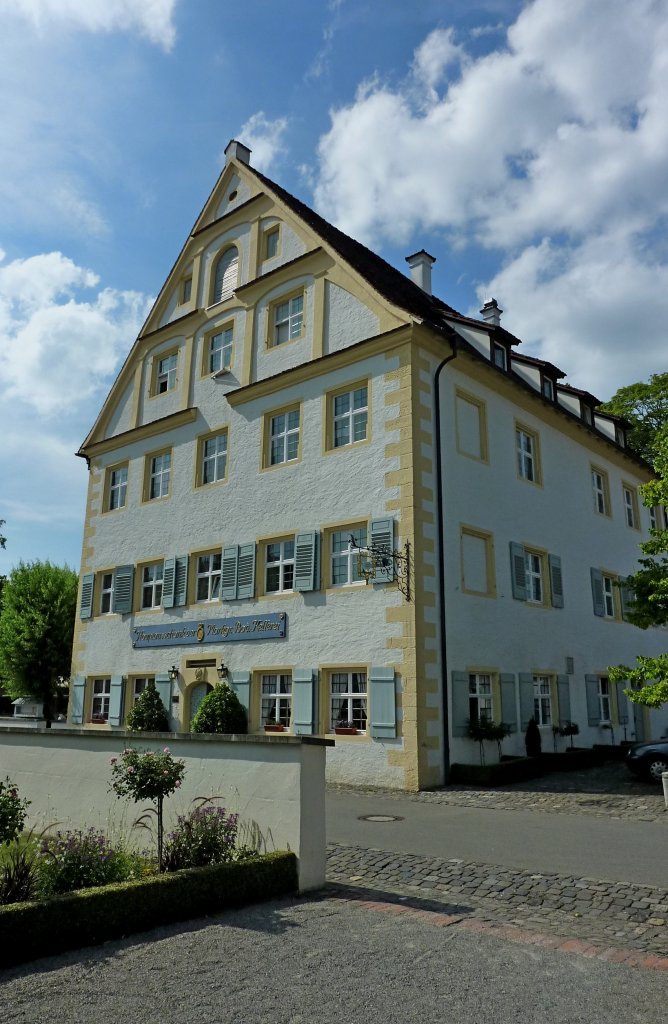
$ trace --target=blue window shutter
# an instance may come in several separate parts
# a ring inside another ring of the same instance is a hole
[[[603,577],[601,572],[593,566],[590,571],[594,614],[600,617],[604,617],[605,611],[603,583]]]
[[[600,709],[600,704],[598,694],[598,678],[596,675],[585,675],[586,697],[588,723],[591,727],[599,725],[601,720]]]
[[[250,599],[254,597],[255,585],[255,543],[241,545],[239,549],[237,590],[237,595],[238,599]]]
[[[515,600],[527,601],[525,551],[523,546],[511,541],[510,546],[511,578],[512,582],[512,595]]]
[[[172,684],[168,673],[162,673],[155,676],[155,686],[165,708],[169,721],[171,717],[171,694]]]
[[[316,731],[317,709],[317,681],[318,675],[316,669],[303,669],[295,668],[292,675],[292,722],[294,735],[311,735]]]
[[[80,617],[82,620],[91,618],[93,613],[94,577],[94,573],[83,574],[82,581],[80,607]]]
[[[113,611],[116,613],[126,614],[132,611],[133,582],[134,578],[134,565],[125,565],[116,568],[114,574]]]
[[[630,613],[632,613],[634,606],[634,592],[628,587],[623,582],[620,586],[620,593],[622,617],[624,620],[628,620]]]
[[[551,587],[551,596],[552,606],[556,608],[564,608],[563,581],[561,563],[561,558],[553,554],[549,554],[548,559]]]
[[[630,688],[629,680],[616,682],[618,721],[620,725],[626,725],[629,721],[629,710],[628,699],[623,690]]]
[[[372,666],[369,671],[370,705],[371,720],[370,729],[370,736],[380,738],[395,738],[397,733],[396,724],[396,709],[395,672],[393,668]]]
[[[392,555],[394,547],[394,519],[379,519],[370,521],[370,545],[381,550],[385,553],[385,557],[380,559],[377,563],[373,579],[373,583],[382,583],[394,581],[394,561]]]
[[[170,608],[174,606],[175,576],[176,558],[169,558],[164,560],[162,599],[162,606],[165,608]]]
[[[123,701],[125,681],[125,677],[116,675],[111,677],[110,686],[110,697],[108,723],[113,726],[120,726],[122,723]]]
[[[188,564],[188,555],[175,558],[174,606],[185,606],[187,602]]]
[[[223,548],[221,580],[221,599],[227,601],[237,599],[237,583],[238,569],[239,547],[236,545]]]
[[[78,675],[72,680],[71,689],[70,714],[72,724],[79,725],[83,723],[84,705],[86,681],[84,676]]]
[[[240,702],[246,711],[247,717],[249,717],[250,699],[250,671],[234,671],[230,673],[229,686],[235,692]]]
[[[452,712],[451,731],[453,736],[468,736],[468,720],[470,716],[469,695],[469,674],[465,672],[452,671],[451,675],[452,687]]]
[[[522,731],[526,730],[530,720],[534,715],[534,696],[533,675],[526,673],[519,673],[519,680],[520,708],[520,724]]]
[[[517,728],[516,691],[516,681],[515,674],[509,673],[501,673],[499,677],[501,696],[501,720],[510,727],[511,732],[515,732]]]
[[[306,592],[316,589],[316,559],[319,533],[313,531],[297,534],[295,540],[295,591]]]
[[[571,721],[570,692],[570,687],[568,675],[559,674],[557,678],[558,706],[558,721],[553,724],[564,724]]]

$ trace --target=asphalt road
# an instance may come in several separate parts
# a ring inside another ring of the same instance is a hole
[[[446,859],[454,858],[527,870],[663,886],[668,885],[666,854],[668,843],[668,823],[616,820],[577,814],[557,814],[451,806],[417,801],[405,796],[359,794],[348,791],[329,791],[327,795],[327,841],[374,848],[395,853],[409,853]],[[372,822],[360,820],[364,815],[396,815],[404,820],[388,822]]]

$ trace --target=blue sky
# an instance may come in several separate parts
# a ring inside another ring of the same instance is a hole
[[[0,519],[6,519],[7,550],[0,553],[0,574],[21,560],[46,559],[78,567],[87,478],[85,463],[74,457],[181,246],[221,169],[225,145],[234,136],[253,148],[253,164],[403,270],[405,255],[423,247],[436,256],[434,291],[464,313],[474,313],[493,294],[504,309],[503,324],[524,340],[523,350],[553,361],[568,373],[568,381],[606,399],[620,386],[666,370],[668,310],[668,0],[439,0],[167,0],[0,0]]]

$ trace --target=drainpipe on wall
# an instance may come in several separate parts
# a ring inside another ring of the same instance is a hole
[[[440,377],[447,364],[456,358],[457,354],[456,340],[452,339],[452,353],[443,359],[436,370],[434,379],[435,401],[436,465],[436,473],[438,541],[438,574],[440,625],[440,650],[442,681],[444,777],[444,784],[449,783],[450,763],[448,694],[447,655],[445,600],[445,568],[444,545],[443,488],[440,392]]]

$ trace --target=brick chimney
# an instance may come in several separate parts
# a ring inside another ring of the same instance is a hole
[[[224,152],[228,163],[229,163],[231,159],[235,159],[247,165],[250,165],[250,160],[251,150],[242,143],[236,140],[230,140]]]
[[[410,274],[412,281],[428,294],[432,295],[431,272],[432,265],[437,261],[432,256],[423,249],[405,258],[410,268]]]

